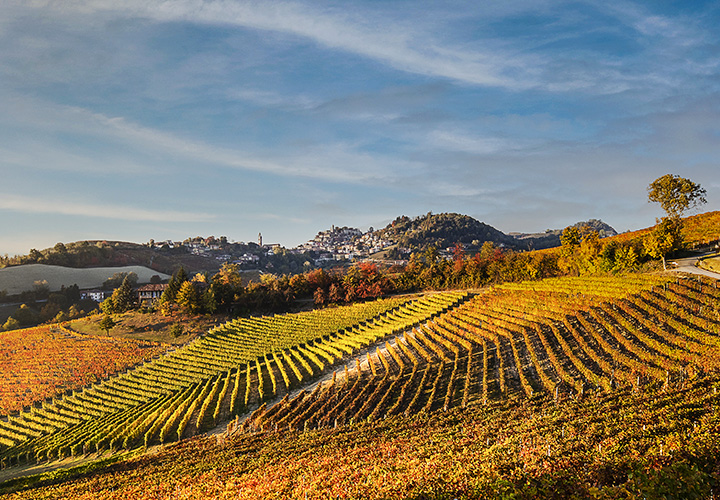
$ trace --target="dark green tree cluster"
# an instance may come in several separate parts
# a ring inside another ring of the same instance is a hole
[[[113,291],[112,295],[103,301],[100,306],[101,310],[106,314],[123,313],[135,308],[137,301],[132,279],[131,276],[125,276],[120,286]]]
[[[91,312],[95,307],[92,301],[82,301],[78,286],[62,287],[60,291],[50,292],[46,284],[37,283],[32,291],[19,295],[23,303],[0,327],[0,331],[5,331],[34,326],[45,322],[63,322],[86,315],[86,310]]]
[[[466,248],[477,251],[484,242],[490,241],[497,245],[502,244],[507,247],[514,248],[520,245],[518,241],[496,229],[469,216],[455,213],[448,213],[434,214],[430,212],[424,216],[413,218],[405,216],[397,217],[387,228],[377,231],[383,237],[397,242],[398,246],[422,252],[429,247],[444,249],[460,243]]]

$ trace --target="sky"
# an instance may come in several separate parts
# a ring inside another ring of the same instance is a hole
[[[262,231],[264,242],[294,247],[333,225],[378,229],[400,215],[453,212],[470,215],[505,232],[538,232],[595,217],[622,231],[651,226],[663,211],[647,201],[647,185],[667,172],[692,179],[708,191],[703,211],[720,209],[720,2],[498,1],[314,1],[300,2],[220,0],[0,0],[0,254],[22,254],[63,242],[98,239],[144,242],[212,235],[253,242]]]

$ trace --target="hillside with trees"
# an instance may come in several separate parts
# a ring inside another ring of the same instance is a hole
[[[218,269],[220,264],[204,258],[195,256],[183,249],[175,250],[168,248],[161,251],[157,251],[147,245],[127,242],[113,241],[95,241],[86,240],[70,243],[58,243],[53,247],[42,250],[31,249],[27,255],[11,257],[7,256],[0,257],[0,267],[16,266],[28,264],[43,264],[75,268],[114,267],[131,266],[143,266],[165,274],[171,274],[181,266],[193,270],[205,270],[209,267]]]
[[[549,229],[542,233],[508,233],[525,246],[529,250],[538,250],[562,246],[561,237],[563,230],[561,229],[551,230]],[[604,238],[614,236],[618,234],[614,228],[601,220],[595,219],[590,219],[587,221],[582,221],[570,226],[580,229],[597,232],[600,238]]]
[[[175,272],[157,302],[138,304],[130,276],[116,276],[114,292],[101,305],[105,317],[95,319],[106,340],[94,347],[75,328],[81,320],[4,334],[11,345],[2,357],[21,379],[39,385],[53,373],[52,389],[8,393],[8,407],[21,408],[0,421],[0,492],[17,492],[13,498],[157,498],[182,493],[185,498],[258,498],[272,494],[290,498],[537,498],[713,498],[720,485],[718,454],[720,365],[720,280],[666,269],[667,259],[695,248],[718,246],[720,211],[684,218],[685,212],[704,202],[705,190],[686,179],[666,175],[649,186],[648,201],[659,202],[667,214],[653,227],[636,233],[607,237],[589,223],[569,226],[560,233],[560,247],[529,252],[486,241],[478,248],[458,240],[448,249],[430,245],[412,252],[406,265],[383,268],[369,261],[330,270],[318,269],[299,274],[264,274],[258,283],[244,283],[237,264],[224,264],[217,273]],[[105,349],[108,365],[118,356],[117,369],[104,372],[58,364],[53,356],[67,357],[70,341],[96,350],[117,340],[107,336],[121,318],[138,309],[173,319],[223,312],[233,316],[171,348],[157,344],[162,354],[126,370],[137,358],[128,343],[126,351]],[[397,222],[418,241],[447,242],[482,227],[455,213]],[[85,374],[105,377],[80,389],[65,389]],[[51,468],[77,464],[76,469],[31,476],[37,465]],[[301,301],[315,310],[266,316],[257,313],[286,311]],[[146,451],[178,440],[150,459]]]
[[[469,216],[455,213],[434,214],[430,212],[424,216],[412,218],[405,216],[400,216],[390,223],[386,228],[379,230],[382,237],[396,243],[398,247],[412,251],[423,251],[430,247],[445,249],[460,243],[468,250],[479,250],[483,243],[490,242],[499,247],[518,248],[518,244],[516,240],[500,231]]]

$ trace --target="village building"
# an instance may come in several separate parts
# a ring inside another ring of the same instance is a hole
[[[80,297],[83,301],[89,299],[99,303],[109,296],[110,296],[112,292],[96,289],[90,290],[82,290],[80,293]]]
[[[147,284],[142,286],[137,289],[138,299],[138,303],[142,306],[148,306],[154,304],[158,300],[159,300],[167,286],[167,284]]]

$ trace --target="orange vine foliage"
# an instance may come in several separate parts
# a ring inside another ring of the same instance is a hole
[[[154,343],[105,337],[79,335],[57,326],[42,326],[0,333],[0,414],[4,415],[45,399],[65,390],[77,388],[94,382],[164,352],[167,347]]]

